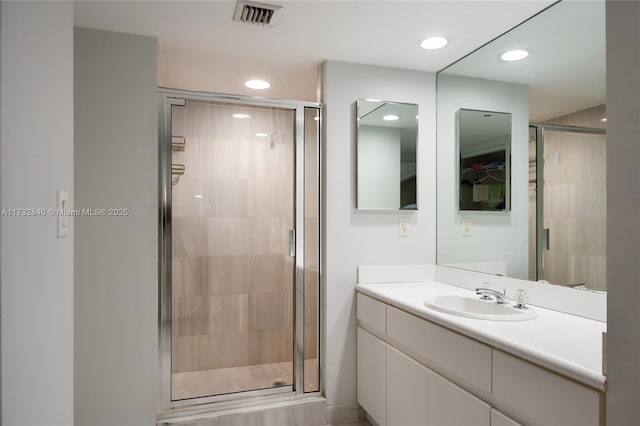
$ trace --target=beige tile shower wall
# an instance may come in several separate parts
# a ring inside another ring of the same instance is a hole
[[[549,131],[545,133],[545,215],[544,219],[545,227],[550,229],[550,250],[545,252],[545,278],[551,282],[564,284],[579,283],[587,283],[589,289],[606,290],[606,136],[600,135]],[[590,127],[604,127],[602,120],[605,115],[604,105],[602,105],[549,121],[555,124]]]
[[[174,108],[173,134],[186,137],[185,152],[173,153],[173,163],[185,164],[185,173],[172,189],[173,258],[172,263],[172,367],[173,373],[234,367],[291,361],[293,354],[293,258],[289,257],[288,230],[293,228],[294,212],[293,133],[294,123],[291,111],[256,109],[239,106],[188,102],[185,108]],[[257,132],[274,133],[275,145],[271,146],[270,138],[256,137]],[[235,119],[230,116],[234,113],[250,114],[250,119]]]

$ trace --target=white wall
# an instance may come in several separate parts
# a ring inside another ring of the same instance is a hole
[[[77,217],[75,240],[75,418],[78,425],[152,425],[156,418],[156,385],[158,377],[158,322],[157,317],[158,295],[158,180],[156,56],[156,40],[152,38],[76,28],[75,33],[75,179],[77,208],[127,208],[130,214],[123,217]]]
[[[441,74],[438,78],[437,114],[438,150],[438,264],[455,264],[473,262],[507,261],[508,276],[524,279],[528,278],[528,222],[529,214],[528,193],[528,156],[529,152],[528,139],[528,90],[526,86],[507,83]],[[511,212],[458,211],[457,170],[456,112],[461,108],[511,113],[512,125],[511,156]],[[471,236],[463,236],[462,220],[469,220],[471,224]]]
[[[640,246],[640,228],[636,225],[640,219],[640,148],[640,79],[640,2],[607,1],[607,139],[607,232],[608,238],[607,255],[608,321],[608,370],[607,425],[635,425],[640,415],[640,314],[640,270],[638,266]]]
[[[31,217],[2,215],[1,219],[2,367],[2,425],[73,425],[73,225],[71,220],[71,235],[63,239],[57,239],[57,217],[47,214],[43,216]],[[1,2],[1,69],[0,73],[1,109],[1,205],[3,209],[28,208],[49,210],[56,207],[56,191],[63,188],[73,199],[73,3],[23,2]]]
[[[358,265],[435,263],[435,74],[330,61],[323,64],[322,73],[323,92],[322,100],[325,105],[324,164],[324,227],[325,231],[324,250],[325,271],[323,282],[325,298],[324,333],[327,337],[324,349],[324,374],[325,392],[330,405],[356,402],[356,328],[354,294]],[[418,163],[418,203],[420,210],[413,212],[360,211],[356,209],[356,174],[355,103],[358,98],[371,98],[419,104]],[[409,216],[410,234],[408,238],[399,238],[399,216]]]

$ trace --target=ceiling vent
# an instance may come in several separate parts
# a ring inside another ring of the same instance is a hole
[[[278,10],[282,8],[282,6],[243,0],[238,0],[236,4],[233,20],[246,23],[265,25],[274,25],[274,19]]]

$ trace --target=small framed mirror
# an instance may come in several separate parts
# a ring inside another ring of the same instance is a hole
[[[359,99],[356,104],[357,128],[357,208],[368,210],[417,210],[417,166],[418,104],[412,104],[366,99]]]
[[[511,113],[464,109],[459,109],[457,113],[458,166],[459,210],[464,211],[510,211],[511,153]]]

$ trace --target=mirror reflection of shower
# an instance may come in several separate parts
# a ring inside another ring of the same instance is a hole
[[[530,237],[530,280],[543,280],[573,288],[606,291],[606,150],[605,105],[603,104],[539,123],[532,123],[530,130]]]

